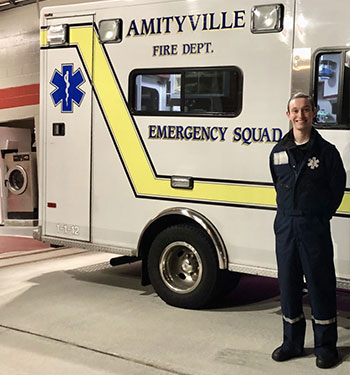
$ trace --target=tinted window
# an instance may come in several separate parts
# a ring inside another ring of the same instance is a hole
[[[151,71],[133,72],[131,76],[131,100],[133,112],[137,114],[150,115],[162,115],[166,114],[179,115],[205,115],[236,116],[241,112],[242,98],[242,75],[240,70],[235,67],[228,68],[194,69]],[[150,100],[150,93],[153,92],[152,100]]]
[[[316,123],[322,127],[339,127],[341,128],[348,127],[350,123],[350,107],[349,103],[350,93],[350,51],[340,51],[338,52],[330,52],[319,54],[316,60],[316,87],[315,92],[316,96],[317,112]]]

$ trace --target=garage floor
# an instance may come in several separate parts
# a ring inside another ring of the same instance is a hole
[[[303,374],[307,375],[320,373],[348,375],[350,371],[350,293],[338,291],[339,350],[343,361],[336,368],[323,371],[316,368],[312,352],[313,340],[310,317],[310,309],[306,295],[304,305],[307,319],[306,356],[284,363],[276,363],[271,358],[271,351],[280,344],[282,337],[278,287],[275,279],[244,275],[238,287],[225,298],[209,309],[197,311],[179,309],[168,306],[155,294],[151,286],[142,287],[140,283],[141,263],[113,267],[109,265],[110,254],[94,253],[79,249],[51,249],[46,245],[26,237],[17,237],[21,232],[0,227],[0,373],[17,375],[60,374],[88,375],[93,374],[163,375],[167,374],[188,375]]]

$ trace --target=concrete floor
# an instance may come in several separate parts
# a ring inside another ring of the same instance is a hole
[[[0,374],[31,375],[51,374],[80,375],[104,374],[157,375],[173,374],[182,375],[209,375],[294,374],[350,374],[350,294],[338,293],[339,348],[343,363],[332,370],[321,370],[316,368],[312,348],[313,342],[309,307],[305,298],[305,310],[308,324],[306,342],[307,356],[284,363],[276,363],[271,358],[271,351],[281,343],[281,314],[276,280],[249,276],[243,277],[238,288],[218,304],[207,310],[193,311],[174,308],[167,305],[155,294],[151,286],[145,287],[140,286],[140,263],[113,268],[109,266],[110,254],[85,252],[79,249],[56,249],[48,252],[43,250],[0,254]]]
[[[32,238],[33,231],[36,227],[31,226],[27,225],[25,221],[23,221],[23,225],[21,226],[8,226],[0,225],[0,236],[2,235],[24,237]]]

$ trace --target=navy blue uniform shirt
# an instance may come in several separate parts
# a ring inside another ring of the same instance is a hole
[[[345,188],[346,180],[346,173],[340,155],[335,146],[323,139],[316,129],[312,128],[311,137],[307,144],[300,146],[295,145],[292,128],[273,149],[270,155],[270,167],[272,177],[277,194],[277,201],[278,211],[282,212],[287,215],[313,215],[322,216],[329,219],[334,215],[342,200]]]

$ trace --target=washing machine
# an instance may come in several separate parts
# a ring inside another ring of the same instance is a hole
[[[10,153],[5,155],[5,163],[7,170],[5,178],[5,184],[8,191],[7,206],[7,213],[8,219],[37,219],[38,198],[36,152],[24,152],[22,153]]]

